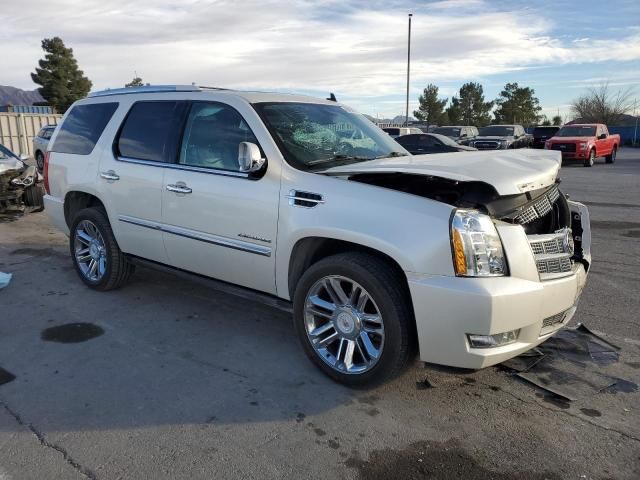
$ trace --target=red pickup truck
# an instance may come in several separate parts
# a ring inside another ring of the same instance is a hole
[[[562,161],[575,160],[582,160],[585,167],[592,167],[597,157],[605,157],[606,163],[613,163],[616,157],[617,151],[620,145],[620,136],[616,134],[609,134],[607,126],[603,124],[574,124],[563,126],[553,137],[546,141],[544,149],[558,150],[562,152]]]

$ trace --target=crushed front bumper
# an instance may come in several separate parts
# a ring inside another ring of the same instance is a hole
[[[498,225],[510,270],[510,276],[486,278],[468,278],[448,276],[435,276],[407,273],[416,320],[421,361],[457,367],[477,369],[497,364],[522,353],[545,341],[569,321],[575,312],[578,299],[586,281],[587,273],[591,261],[590,248],[590,229],[588,211],[581,203],[569,202],[573,220],[576,254],[571,271],[561,277],[542,281],[533,253],[523,229],[517,225]],[[519,330],[517,339],[514,343],[488,348],[472,348],[467,335],[493,335]]]

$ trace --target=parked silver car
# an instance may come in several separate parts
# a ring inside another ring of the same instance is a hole
[[[33,152],[37,167],[38,171],[42,172],[44,165],[44,152],[45,152],[50,139],[57,125],[46,125],[40,130],[33,140]]]

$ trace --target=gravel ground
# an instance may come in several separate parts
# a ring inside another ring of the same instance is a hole
[[[102,294],[85,288],[72,269],[66,238],[51,227],[44,212],[13,219],[0,219],[0,270],[15,274],[10,285],[0,292],[0,479],[233,478],[300,478],[633,479],[640,478],[640,395],[634,387],[624,391],[605,391],[566,403],[522,381],[500,367],[473,372],[427,367],[417,363],[396,381],[372,390],[349,390],[328,380],[304,357],[292,330],[289,314],[168,274],[139,269],[125,289]],[[621,347],[619,362],[610,368],[632,385],[640,383],[640,305],[638,268],[640,264],[640,150],[624,149],[614,165],[566,166],[561,170],[562,190],[590,206],[593,225],[593,266],[576,318]],[[63,327],[76,322],[87,326]]]

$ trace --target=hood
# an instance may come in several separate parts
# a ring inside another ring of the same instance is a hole
[[[574,142],[585,142],[594,137],[557,137],[555,136],[548,139],[557,142],[565,142],[569,143]]]
[[[462,151],[477,151],[479,150],[475,148],[467,145],[459,144],[455,147],[459,150]]]
[[[10,158],[6,158],[0,159],[0,176],[9,173],[15,173],[17,174],[22,172],[26,167],[25,163],[20,160],[16,158],[8,157]]]
[[[552,185],[555,181],[561,164],[561,152],[552,150],[518,149],[519,150],[475,151],[462,154],[454,152],[437,154],[408,156],[379,159],[331,168],[320,172],[325,174],[338,176],[362,173],[406,173],[436,177],[459,181],[470,181],[483,182],[493,186],[499,195],[514,195]]]

